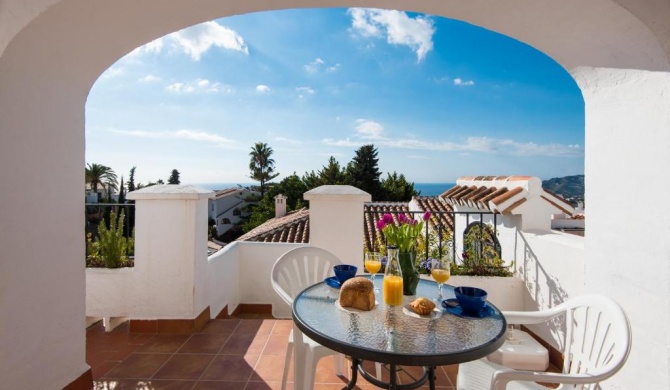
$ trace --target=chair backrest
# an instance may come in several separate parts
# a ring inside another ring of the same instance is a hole
[[[324,249],[311,246],[294,248],[278,258],[273,267],[272,274],[272,285],[275,290],[290,307],[296,295],[307,287],[322,281],[327,277],[333,275],[333,266],[342,263],[335,255]]]
[[[537,312],[509,312],[510,323],[521,323],[530,324],[553,320],[560,315],[565,315],[565,342],[563,348],[564,363],[562,373],[568,378],[573,378],[564,382],[562,389],[601,389],[598,383],[617,373],[623,366],[630,352],[631,342],[630,324],[623,310],[616,302],[604,296],[598,295],[583,295],[567,301],[550,309]]]
[[[609,378],[622,368],[629,354],[631,346],[631,334],[629,321],[621,307],[614,301],[604,296],[596,295],[582,295],[555,307],[554,310],[564,312],[566,316],[566,336],[565,340],[563,373],[570,375],[586,374],[591,377],[593,383],[581,385],[574,385],[574,389],[600,389],[598,382]]]

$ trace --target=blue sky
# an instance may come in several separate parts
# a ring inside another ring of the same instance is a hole
[[[569,74],[551,59],[524,43],[463,22],[427,15],[387,10],[353,9],[308,9],[264,12],[218,19],[178,31],[144,45],[119,60],[97,79],[86,104],[86,162],[105,164],[127,179],[130,168],[137,165],[136,182],[166,180],[174,167],[180,171],[182,184],[207,183],[249,183],[249,152],[254,142],[266,142],[273,150],[279,178],[322,168],[333,155],[343,166],[351,160],[357,147],[372,143],[378,148],[381,172],[400,172],[413,182],[453,182],[461,175],[534,175],[543,179],[584,173],[584,108],[581,93]]]

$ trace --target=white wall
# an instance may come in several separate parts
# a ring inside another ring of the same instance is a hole
[[[240,303],[253,304],[271,304],[273,308],[273,315],[278,318],[291,318],[291,310],[275,292],[270,283],[272,267],[277,259],[283,254],[291,249],[304,245],[300,244],[242,242],[234,242],[211,256],[208,261],[209,299],[210,311],[213,319],[225,306],[228,306],[228,313],[232,313]]]
[[[148,187],[128,194],[128,198],[136,200],[135,253],[135,268],[109,270],[103,269],[89,269],[86,274],[86,315],[93,317],[127,317],[135,319],[185,319],[196,318],[207,306],[207,254],[206,250],[207,208],[207,198],[212,192],[191,186],[166,185]]]
[[[336,185],[326,185],[310,190],[304,194],[304,199],[309,201],[310,209],[310,244],[327,250],[336,255],[343,263],[362,266],[363,262],[364,212],[364,203],[371,201],[371,195],[355,187]]]
[[[86,371],[84,317],[84,220],[83,215],[84,107],[91,85],[108,66],[135,47],[180,28],[216,17],[269,9],[306,6],[299,0],[239,2],[228,1],[150,0],[4,0],[0,12],[0,182],[13,184],[4,191],[0,211],[2,260],[0,264],[0,376],[8,388],[60,388]],[[670,183],[659,179],[667,176],[670,127],[668,74],[624,70],[637,69],[667,72],[670,36],[668,26],[670,18],[667,2],[644,2],[597,0],[586,2],[577,0],[537,2],[533,0],[442,2],[427,0],[319,0],[309,6],[366,6],[407,9],[460,19],[512,36],[547,53],[572,72],[584,92],[586,108],[586,201],[589,205],[586,280],[589,289],[618,298],[634,319],[634,343],[629,365],[611,381],[611,388],[633,388],[643,376],[651,388],[665,388],[670,381],[666,365],[670,358],[670,339],[657,337],[658,325],[669,323],[670,268],[667,233],[670,228],[670,205],[665,200]],[[32,206],[43,200],[37,195],[46,186],[58,205],[44,210]],[[35,246],[35,220],[47,227]],[[644,320],[653,306],[656,320]],[[645,262],[631,270],[631,261]],[[44,331],[47,318],[50,331]]]
[[[628,363],[619,375],[622,388],[635,388],[642,373],[651,373],[644,376],[645,387],[651,389],[668,388],[670,383],[670,339],[663,330],[670,321],[670,240],[670,205],[667,201],[670,184],[667,180],[670,163],[670,73],[607,69],[587,69],[574,70],[573,75],[582,89],[586,103],[586,203],[589,207],[586,232],[585,291],[606,294],[620,303],[629,315],[633,331],[633,346]]]

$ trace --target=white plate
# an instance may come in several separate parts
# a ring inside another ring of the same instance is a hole
[[[403,314],[416,318],[425,319],[436,319],[442,316],[442,312],[440,308],[437,306],[432,310],[430,314],[426,315],[421,315],[415,312],[414,311],[409,304],[407,304],[403,306]]]
[[[341,310],[348,313],[365,313],[370,311],[368,311],[356,309],[352,307],[342,307],[338,298],[335,302],[336,307]],[[373,310],[378,306],[379,302],[375,300],[374,306],[372,310]]]

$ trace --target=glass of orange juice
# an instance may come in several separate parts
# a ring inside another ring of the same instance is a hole
[[[431,275],[433,279],[437,282],[438,286],[438,295],[435,301],[441,302],[443,298],[442,291],[442,286],[450,277],[450,262],[446,257],[441,260],[434,259],[431,264]]]
[[[371,280],[374,286],[374,284],[376,274],[380,271],[382,263],[381,262],[381,254],[377,252],[366,252],[365,255],[364,265],[366,270],[371,274]],[[374,290],[375,294],[379,292],[379,289],[375,284]]]
[[[390,305],[401,305],[403,302],[403,281],[402,276],[390,275],[385,275],[383,281],[383,296],[385,304]]]

